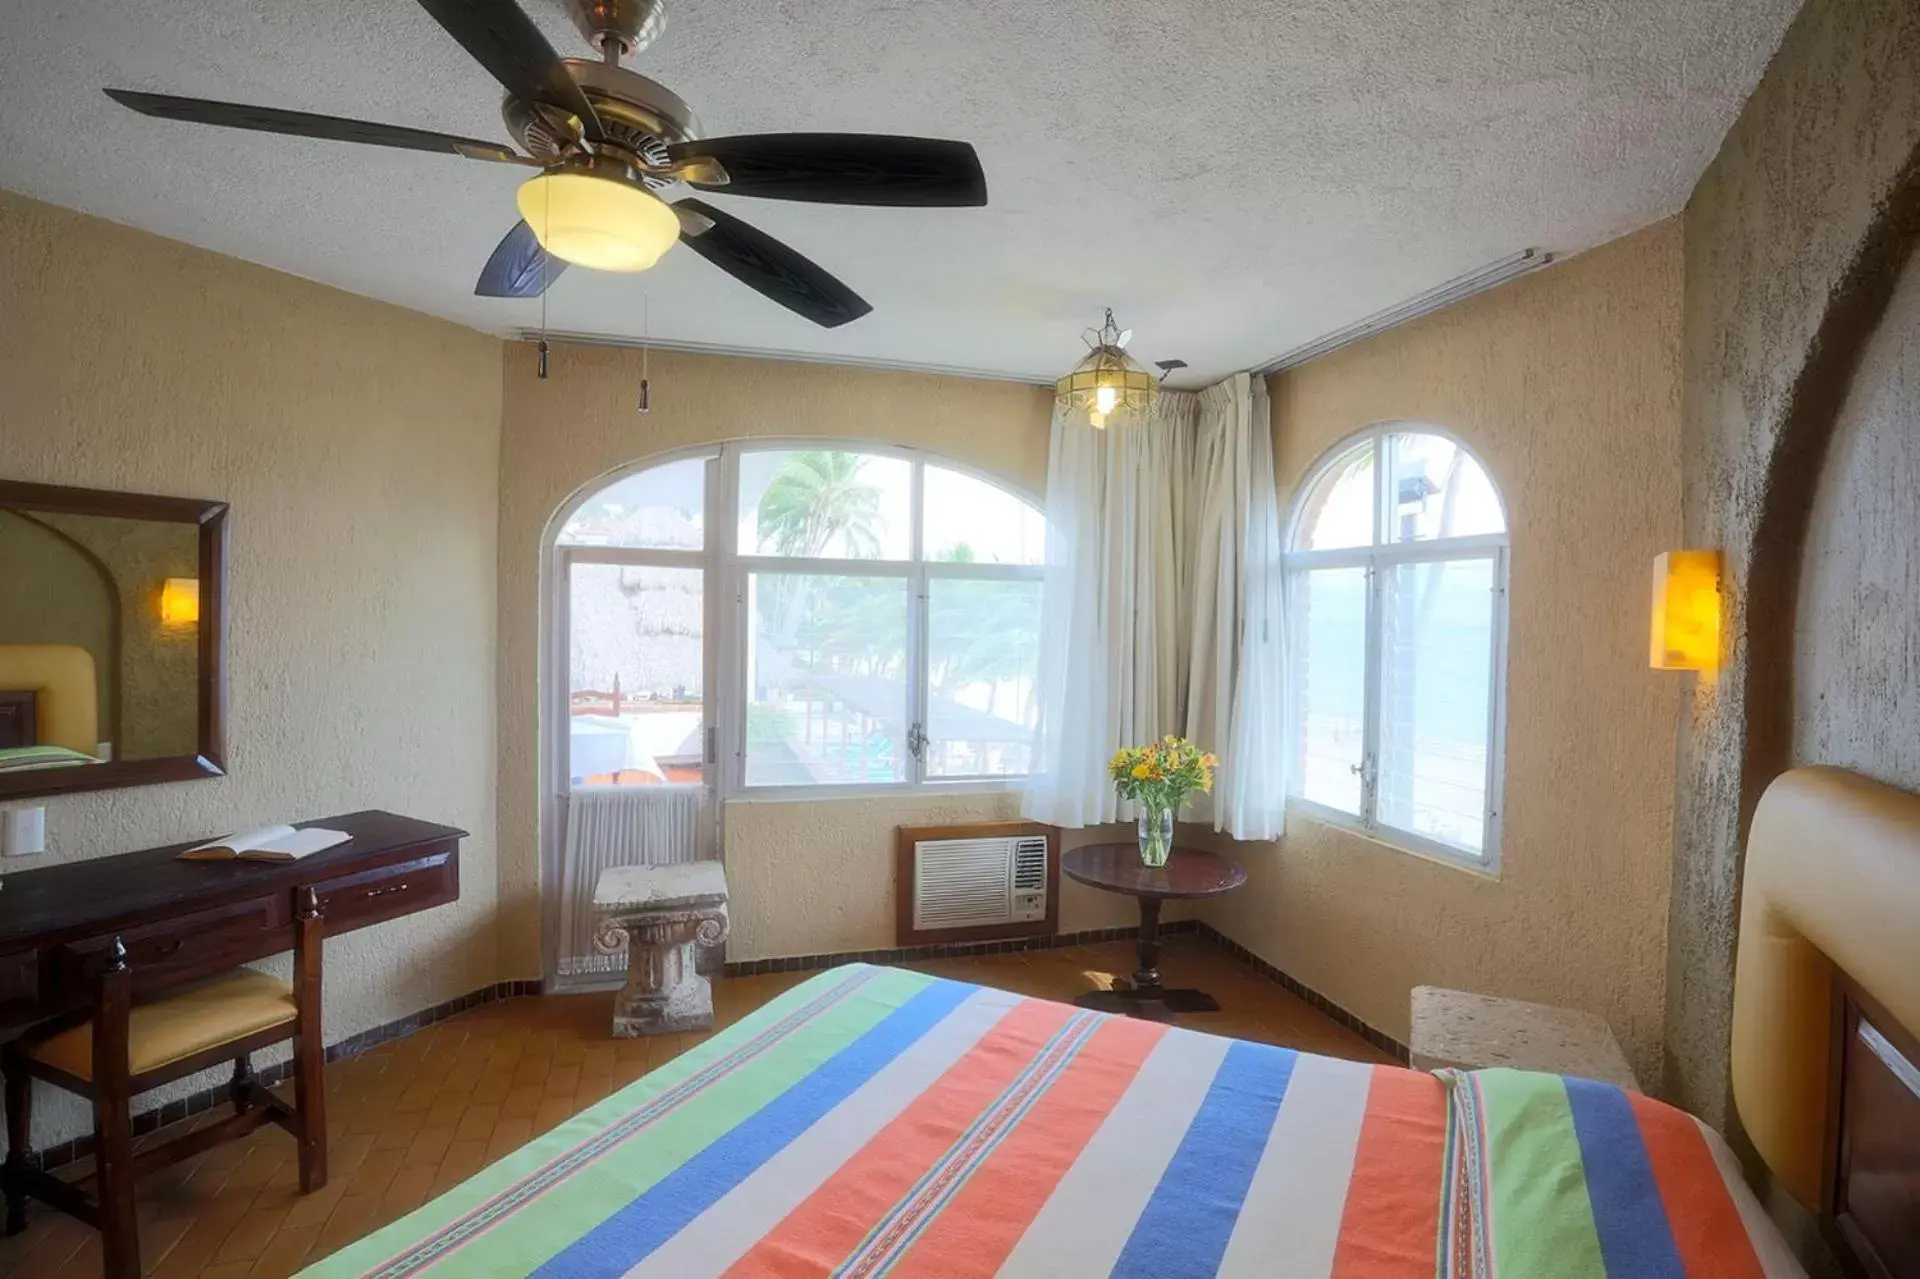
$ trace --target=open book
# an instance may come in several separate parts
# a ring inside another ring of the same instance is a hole
[[[348,841],[351,837],[345,832],[321,828],[296,829],[287,825],[273,825],[226,837],[191,848],[178,855],[179,859],[210,861],[238,859],[271,862],[293,861]]]

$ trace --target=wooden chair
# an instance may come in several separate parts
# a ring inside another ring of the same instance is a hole
[[[323,1187],[327,1177],[321,1012],[323,931],[317,899],[309,889],[302,896],[292,928],[293,985],[245,967],[146,997],[120,938],[114,938],[110,965],[98,976],[94,1008],[86,1018],[36,1028],[7,1046],[3,1057],[9,1154],[1,1174],[7,1206],[6,1234],[24,1230],[26,1200],[35,1198],[91,1224],[102,1233],[106,1279],[137,1279],[141,1272],[135,1214],[135,1183],[138,1176],[247,1134],[271,1121],[291,1132],[297,1140],[301,1192]],[[137,1094],[232,1060],[232,1116],[136,1154],[133,1149],[131,1102]],[[31,1149],[30,1116],[34,1078],[88,1098],[93,1103],[96,1170],[71,1183],[43,1171]],[[251,1067],[252,1052],[290,1038],[294,1044],[295,1103],[290,1106],[258,1083]]]

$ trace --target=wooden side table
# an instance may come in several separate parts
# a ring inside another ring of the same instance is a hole
[[[1061,859],[1061,869],[1068,877],[1102,890],[1130,895],[1138,900],[1141,919],[1137,950],[1139,967],[1128,985],[1111,990],[1087,992],[1074,1000],[1078,1006],[1163,1022],[1171,1022],[1176,1012],[1218,1011],[1219,1005],[1215,998],[1198,989],[1170,989],[1162,986],[1159,968],[1159,920],[1164,900],[1214,897],[1243,885],[1247,873],[1237,864],[1209,851],[1176,846],[1164,867],[1152,868],[1141,865],[1137,843],[1088,845],[1068,851]]]

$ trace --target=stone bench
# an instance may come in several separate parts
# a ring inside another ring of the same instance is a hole
[[[1420,1070],[1505,1067],[1584,1077],[1639,1091],[1639,1085],[1608,1024],[1590,1013],[1424,985],[1413,990],[1410,1065]]]
[[[628,953],[628,981],[616,997],[612,1033],[617,1037],[637,1037],[711,1028],[712,996],[709,980],[696,971],[695,947],[716,947],[726,939],[730,928],[724,870],[718,860],[666,865],[612,867],[602,873],[594,890],[595,944],[603,953],[614,954],[624,947]]]

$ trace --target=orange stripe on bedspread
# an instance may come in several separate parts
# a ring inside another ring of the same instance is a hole
[[[1447,1097],[1444,1086],[1433,1076],[1396,1067],[1374,1067],[1332,1268],[1333,1279],[1431,1279],[1435,1274],[1446,1133]]]
[[[1084,1050],[915,1243],[891,1273],[901,1279],[944,1279],[952,1275],[993,1275],[1005,1261],[1062,1178],[1134,1080],[1146,1057],[1167,1031],[1164,1025],[1117,1017],[1104,1023]]]
[[[1763,1269],[1705,1138],[1695,1120],[1683,1112],[1631,1091],[1627,1095],[1639,1128],[1677,1250],[1689,1279],[1763,1279]]]
[[[1013,1009],[963,1057],[727,1271],[730,1276],[816,1276],[830,1273],[858,1248],[867,1234],[1033,1059],[1043,1046],[1079,1010],[1054,1003],[1026,1000]]]

